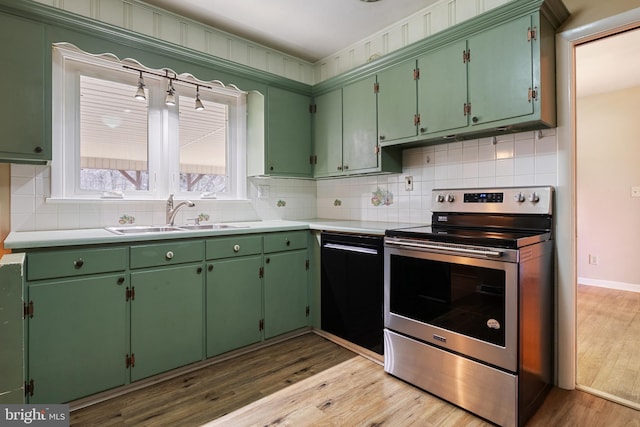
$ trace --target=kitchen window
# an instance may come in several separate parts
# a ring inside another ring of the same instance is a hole
[[[53,64],[53,124],[52,199],[166,199],[170,193],[183,198],[212,198],[235,199],[246,197],[245,135],[246,111],[246,93],[234,87],[227,87],[219,82],[202,82],[189,75],[176,75],[170,70],[149,70],[131,60],[120,61],[111,55],[91,55],[66,45],[54,47]],[[164,103],[170,79],[174,92],[175,106]],[[143,79],[145,99],[135,99],[141,75]],[[204,109],[196,110],[196,96],[204,105]]]

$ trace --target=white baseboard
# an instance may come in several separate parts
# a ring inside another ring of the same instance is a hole
[[[595,286],[600,287],[619,290],[634,292],[640,292],[640,284],[636,284],[621,282],[603,280],[586,278],[582,277],[578,277],[578,284],[583,285]]]

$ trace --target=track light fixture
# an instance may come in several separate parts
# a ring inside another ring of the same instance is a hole
[[[145,87],[144,80],[142,75],[142,71],[140,71],[140,75],[138,81],[138,87],[135,96],[136,99],[141,100],[146,100]]]
[[[169,70],[165,70],[164,74],[123,65],[123,68],[139,72],[138,86],[135,95],[135,99],[146,100],[145,85],[143,77],[143,73],[166,78],[168,80],[168,84],[165,99],[165,104],[173,107],[176,103],[175,94],[175,89],[173,86],[173,82],[175,81],[191,85],[196,86],[196,90],[195,109],[199,111],[204,110],[205,106],[200,98],[199,90],[201,86],[208,89],[214,89],[210,86],[204,85],[192,82],[193,81],[183,80],[178,78],[177,74],[173,73],[173,77],[169,75]]]
[[[165,98],[165,104],[170,106],[174,106],[176,102],[175,101],[175,90],[172,85],[173,79],[170,78],[169,81],[168,85],[167,94]]]
[[[200,98],[199,91],[199,85],[196,86],[196,90],[195,109],[198,111],[204,110],[205,108]]]

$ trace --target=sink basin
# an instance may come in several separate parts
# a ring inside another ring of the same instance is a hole
[[[244,226],[228,224],[195,224],[189,225],[172,226],[168,225],[156,226],[134,226],[112,227],[105,227],[106,230],[119,235],[152,233],[165,232],[176,232],[194,230],[217,230],[241,228],[248,228],[248,226]]]
[[[191,225],[180,225],[179,228],[186,230],[208,230],[229,229],[244,228],[248,228],[248,226],[244,226],[228,224],[193,224]]]
[[[163,232],[184,231],[180,227],[174,226],[165,225],[163,226],[135,226],[113,227],[106,227],[105,229],[115,234],[121,235],[130,234],[137,234],[152,233]]]

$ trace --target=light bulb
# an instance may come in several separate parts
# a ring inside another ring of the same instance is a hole
[[[195,104],[195,109],[198,111],[204,110],[205,108],[200,98],[199,93],[199,86],[197,89]]]
[[[169,80],[169,84],[166,97],[165,98],[165,104],[171,106],[175,105],[175,102],[174,89],[172,85],[172,80]]]
[[[142,72],[140,72],[140,76],[138,80],[138,85],[137,90],[134,97],[139,100],[146,100],[145,87],[144,81],[142,76]]]

